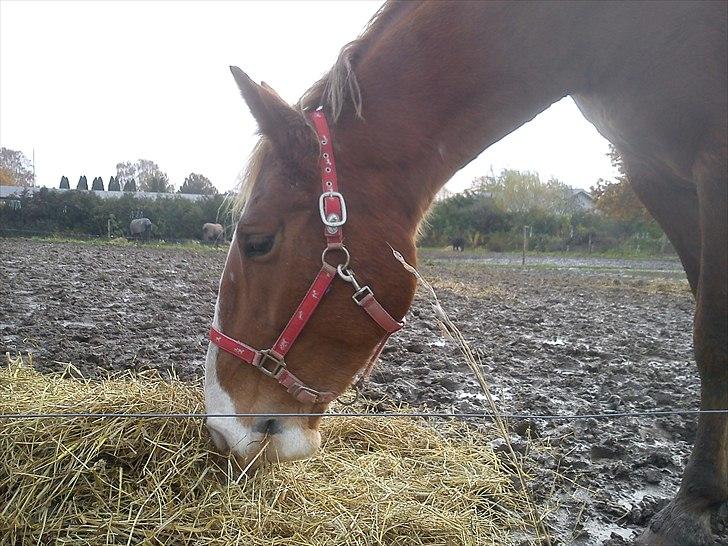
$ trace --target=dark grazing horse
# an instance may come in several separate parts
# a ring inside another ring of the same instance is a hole
[[[374,292],[383,309],[397,319],[405,315],[415,292],[414,280],[393,257],[388,244],[414,263],[417,227],[441,186],[457,171],[485,149],[566,95],[571,95],[586,118],[620,150],[636,193],[665,231],[681,260],[697,303],[694,324],[694,350],[701,378],[701,409],[728,409],[727,232],[727,2],[458,2],[388,3],[373,19],[362,36],[345,47],[333,69],[292,108],[266,85],[258,85],[236,67],[232,73],[263,135],[249,163],[240,216],[220,284],[214,324],[216,331],[260,349],[272,346],[319,270],[339,275],[285,358],[271,351],[249,353],[253,367],[235,357],[235,349],[218,350],[221,335],[209,346],[206,370],[206,402],[208,412],[321,412],[377,354],[383,334],[382,326],[351,302],[350,269]],[[685,546],[711,544],[708,520],[711,510],[728,499],[728,416],[724,413],[702,413],[699,419],[693,450],[676,497],[654,517],[641,539],[645,544]],[[263,435],[269,435],[268,457],[283,461],[310,456],[319,446],[318,417],[292,417],[273,419],[207,419],[214,441],[243,459],[251,457]],[[320,255],[325,239],[336,235],[345,199],[321,190],[321,161],[331,161],[332,150],[349,214],[344,227],[346,248]],[[329,120],[330,135],[314,129],[312,114],[317,108]],[[324,18],[310,39],[326,40],[326,26],[335,23]]]
[[[451,239],[451,243],[453,251],[456,251],[463,252],[465,247],[465,238],[463,237],[455,237]]]

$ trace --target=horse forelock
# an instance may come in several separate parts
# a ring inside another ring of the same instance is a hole
[[[233,203],[232,209],[234,223],[239,219],[251,197],[257,182],[260,178],[260,174],[264,160],[271,148],[271,143],[264,135],[256,144],[251,153],[247,166],[243,172],[238,185],[239,189],[238,194]]]

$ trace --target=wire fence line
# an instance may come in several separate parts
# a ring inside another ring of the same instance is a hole
[[[114,413],[92,412],[60,412],[56,413],[10,413],[0,414],[0,420],[79,418],[181,419],[194,418],[247,418],[306,417],[363,417],[386,418],[404,417],[409,418],[436,418],[447,419],[452,418],[493,420],[497,417],[490,413],[479,412],[469,413],[427,412],[383,412],[379,413],[365,412],[289,413]],[[728,414],[728,409],[717,409],[715,410],[666,410],[627,412],[613,412],[586,414],[549,415],[512,413],[508,414],[500,414],[500,418],[511,420],[575,420],[598,419],[610,420],[624,418],[656,418],[668,416],[685,416],[705,414]]]

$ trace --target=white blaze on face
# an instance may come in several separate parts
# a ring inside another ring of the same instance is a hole
[[[214,343],[209,343],[207,352],[205,368],[205,408],[207,414],[235,414],[236,410],[233,400],[220,384],[217,375],[217,358],[219,349]],[[238,418],[230,417],[208,417],[206,422],[214,442],[218,449],[224,450],[237,444],[242,444],[253,433],[249,427],[243,425]],[[219,295],[216,304],[213,325],[216,329],[220,330],[219,313]]]
[[[218,379],[217,368],[218,347],[210,342],[207,351],[205,369],[205,380],[204,389],[206,414],[231,414],[236,413],[234,401],[223,388]],[[229,417],[209,417],[206,422],[214,442],[218,449],[224,451],[229,447],[244,443],[249,436],[253,433],[250,428],[243,425],[237,418]],[[216,302],[213,326],[221,331],[219,315],[220,285]],[[228,253],[228,260],[235,241],[236,235],[234,233]]]
[[[218,449],[224,452],[229,450],[238,456],[247,459],[257,453],[264,434],[255,431],[246,423],[256,423],[256,418],[218,417],[208,417],[206,423],[214,442]],[[318,431],[302,427],[300,418],[280,419],[280,431],[270,437],[269,446],[266,452],[266,459],[273,461],[289,461],[308,457],[317,451],[320,445],[320,435]],[[205,396],[205,408],[207,414],[227,415],[237,413],[235,402],[219,382],[217,371],[218,347],[209,342],[206,359],[204,392]],[[269,407],[254,407],[247,409],[252,413],[285,413],[290,410],[283,408]],[[219,305],[220,295],[218,294],[213,322],[215,328],[222,332],[219,317]],[[234,236],[231,246],[235,243]]]

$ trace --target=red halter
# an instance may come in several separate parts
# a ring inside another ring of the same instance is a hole
[[[348,268],[350,255],[343,243],[343,226],[347,219],[346,204],[343,195],[339,193],[332,141],[325,115],[321,110],[309,114],[320,144],[320,165],[323,191],[319,198],[319,213],[325,226],[324,233],[327,245],[322,254],[322,267],[301,302],[271,349],[257,350],[225,335],[212,326],[209,333],[211,342],[241,360],[256,367],[264,374],[277,380],[294,398],[303,403],[325,404],[334,400],[340,393],[316,390],[308,386],[287,369],[285,357],[337,275],[343,280],[352,284],[355,289],[352,298],[385,332],[372,357],[358,375],[366,375],[377,360],[389,336],[404,326],[404,319],[400,322],[394,319],[375,298],[369,286],[359,286],[352,270]],[[343,252],[345,263],[335,266],[328,264],[325,256],[331,251]]]

